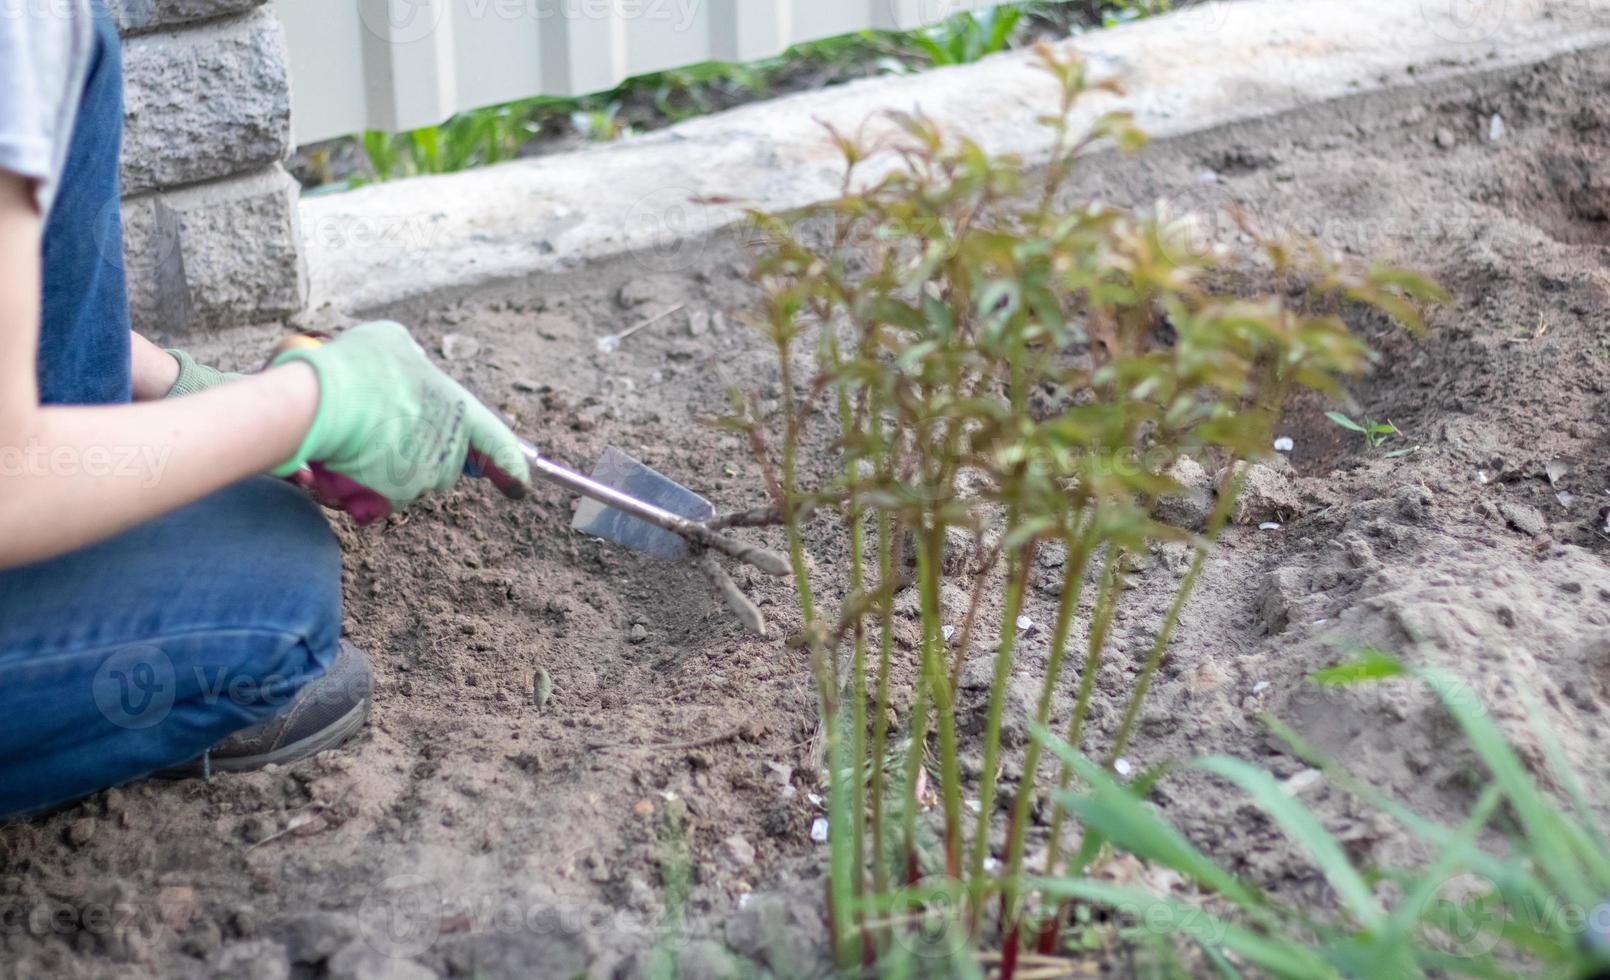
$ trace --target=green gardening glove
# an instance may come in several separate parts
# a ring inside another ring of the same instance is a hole
[[[401,324],[375,321],[349,330],[324,347],[286,351],[273,360],[273,366],[299,361],[307,362],[319,374],[320,400],[313,423],[295,457],[274,471],[277,476],[297,476],[327,503],[348,510],[361,523],[372,523],[430,491],[447,490],[464,474],[489,477],[509,497],[524,496],[530,473],[518,437],[486,407],[434,365]]]
[[[167,348],[166,352],[178,362],[180,368],[178,378],[165,397],[172,398],[198,393],[243,378],[241,374],[221,372],[214,368],[199,364],[185,351]]]

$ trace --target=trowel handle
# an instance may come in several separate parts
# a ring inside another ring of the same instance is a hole
[[[696,545],[714,550],[752,566],[769,575],[784,577],[792,573],[788,559],[774,552],[753,546],[595,481],[546,458],[533,446],[522,440],[521,448],[534,474],[575,493],[675,534]]]

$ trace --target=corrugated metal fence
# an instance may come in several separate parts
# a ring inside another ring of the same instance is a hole
[[[609,89],[627,77],[711,60],[748,61],[775,55],[795,43],[868,29],[907,29],[941,20],[959,11],[983,9],[996,3],[982,0],[274,0],[287,34],[293,83],[293,123],[299,144],[370,129],[398,131],[438,123],[456,112],[537,95],[577,95]]]

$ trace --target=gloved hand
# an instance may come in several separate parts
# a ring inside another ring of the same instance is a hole
[[[221,372],[214,368],[199,364],[185,351],[167,348],[166,352],[178,362],[180,370],[176,381],[165,397],[172,398],[193,394],[243,378],[241,374]]]
[[[320,399],[313,424],[294,458],[275,470],[275,475],[295,478],[329,504],[349,511],[360,524],[373,523],[429,491],[449,489],[463,475],[488,476],[508,497],[523,497],[529,482],[529,469],[516,435],[489,410],[433,364],[400,324],[378,321],[350,329],[324,347],[286,351],[274,359],[273,366],[302,360],[312,366],[319,376]]]

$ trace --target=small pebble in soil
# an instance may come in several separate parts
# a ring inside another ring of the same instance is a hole
[[[646,627],[641,624],[636,624],[631,627],[629,639],[632,644],[640,644],[646,641],[649,635]]]
[[[480,343],[476,338],[463,334],[451,333],[443,336],[441,344],[441,353],[447,359],[453,361],[461,361],[473,358],[480,352]]]
[[[1320,770],[1309,768],[1298,772],[1281,783],[1282,790],[1289,796],[1296,796],[1317,783],[1323,778]]]
[[[1456,137],[1452,130],[1446,127],[1440,127],[1435,134],[1435,141],[1437,146],[1443,149],[1450,149],[1454,147],[1456,143]]]
[[[735,867],[741,868],[753,865],[756,859],[756,852],[754,846],[743,836],[735,834],[723,840],[721,844],[721,852],[723,857]]]
[[[639,801],[633,806],[632,811],[634,816],[640,819],[651,819],[655,812],[655,807],[651,800],[644,799]]]
[[[1294,439],[1290,437],[1281,437],[1274,440],[1273,447],[1275,451],[1280,452],[1289,453],[1293,451],[1295,447]]]
[[[1133,771],[1133,766],[1127,759],[1119,758],[1114,761],[1113,767],[1115,772],[1122,777],[1127,777],[1131,775]]]
[[[819,843],[824,843],[828,840],[829,834],[829,820],[825,817],[818,817],[813,820],[810,830],[810,837],[812,841]]]
[[[1019,631],[1027,631],[1033,628],[1034,624],[1033,620],[1029,617],[1025,615],[1020,615],[1016,621],[1016,626]]]
[[[74,821],[68,826],[66,835],[69,844],[75,848],[82,847],[90,842],[95,835],[96,825],[94,819],[85,817]]]

